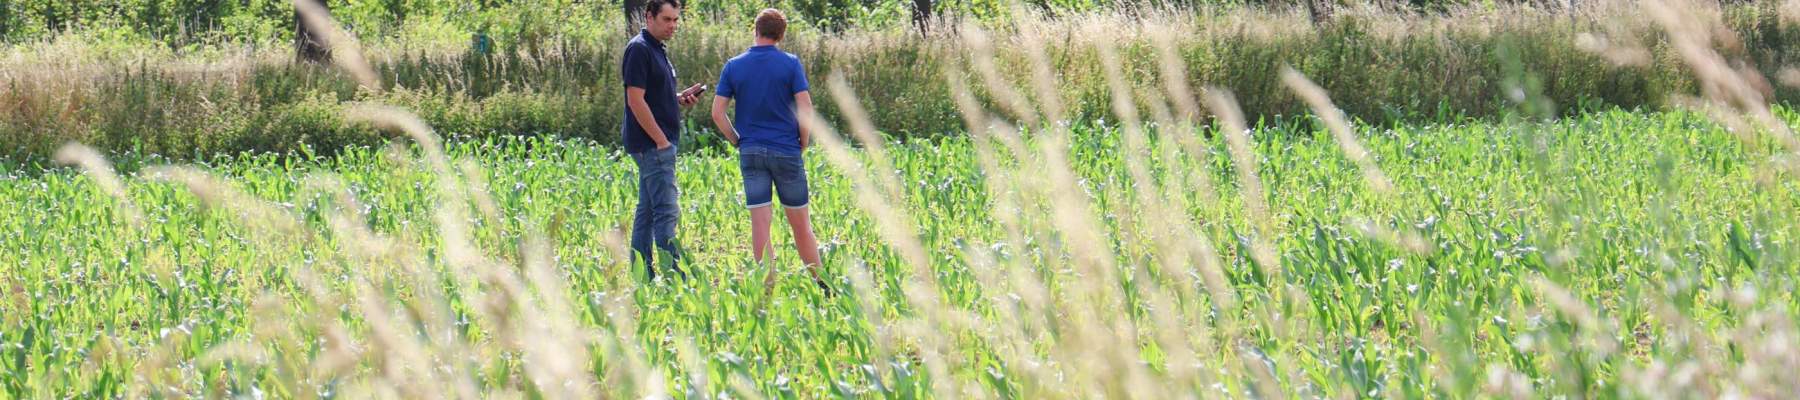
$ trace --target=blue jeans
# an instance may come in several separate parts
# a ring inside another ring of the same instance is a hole
[[[633,227],[630,242],[633,252],[633,262],[645,265],[648,279],[654,280],[656,276],[655,252],[651,249],[653,242],[657,249],[667,253],[670,259],[664,262],[677,274],[685,279],[686,275],[679,267],[682,254],[675,239],[679,216],[678,194],[675,177],[676,148],[672,144],[669,148],[631,154],[639,173],[638,203],[635,210]]]
[[[748,147],[739,149],[740,161],[740,170],[743,177],[747,208],[758,208],[771,205],[774,197],[778,196],[782,205],[787,208],[801,208],[809,205],[809,189],[803,159],[798,155],[789,155],[758,147]]]

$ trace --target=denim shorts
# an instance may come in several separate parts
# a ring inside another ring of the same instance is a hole
[[[747,147],[739,150],[740,160],[740,169],[743,176],[747,207],[752,209],[772,205],[772,197],[778,196],[782,205],[788,208],[803,208],[809,204],[809,191],[803,158],[798,155],[788,155],[764,148],[756,147]]]

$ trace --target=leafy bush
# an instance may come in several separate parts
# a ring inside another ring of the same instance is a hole
[[[80,45],[33,57],[38,47],[14,47],[15,61],[1,63],[0,87],[18,88],[0,93],[0,139],[15,144],[11,157],[39,158],[60,141],[79,140],[110,150],[139,150],[175,155],[294,150],[298,145],[326,146],[368,142],[335,119],[297,115],[331,110],[326,104],[359,101],[385,102],[413,109],[451,137],[548,135],[616,142],[624,101],[617,77],[618,50],[627,37],[624,31],[593,26],[547,37],[534,48],[504,45],[490,54],[377,42],[368,52],[386,91],[360,93],[356,83],[334,68],[289,63],[290,55],[281,47],[207,59],[170,52],[132,56],[86,57]],[[1413,121],[1449,121],[1511,113],[1519,107],[1506,94],[1520,82],[1535,82],[1559,115],[1612,107],[1655,108],[1672,95],[1695,92],[1697,84],[1657,35],[1628,31],[1615,39],[1649,44],[1650,64],[1623,68],[1577,46],[1578,38],[1619,14],[1600,12],[1572,16],[1519,9],[1438,18],[1386,13],[1343,14],[1315,28],[1300,14],[1216,10],[1204,12],[1142,16],[1084,15],[1057,21],[1024,21],[996,28],[992,56],[1011,83],[1028,88],[1030,66],[1023,41],[1034,36],[1043,39],[1058,94],[1073,118],[1100,119],[1112,113],[1094,41],[1108,41],[1119,48],[1125,72],[1136,82],[1149,82],[1161,74],[1150,31],[1170,32],[1192,87],[1230,87],[1251,119],[1275,123],[1306,110],[1278,80],[1279,67],[1288,64],[1318,81],[1352,117],[1377,125]],[[797,32],[782,46],[807,64],[817,105],[829,120],[843,121],[826,79],[841,73],[867,106],[872,121],[894,139],[929,138],[965,131],[943,74],[971,72],[973,54],[962,45],[965,36],[889,30],[840,33]],[[746,25],[699,22],[688,24],[669,49],[683,82],[713,82],[721,65],[752,42]],[[1766,67],[1765,74],[1797,57],[1792,43],[1800,43],[1800,26],[1780,24],[1781,15],[1758,3],[1728,9],[1727,24],[1745,40],[1737,50]],[[707,103],[686,111],[694,141],[711,133]],[[1139,83],[1140,101],[1161,100],[1161,87]],[[1772,89],[1777,100],[1794,101],[1796,91],[1780,86]],[[986,88],[976,87],[979,100],[993,105]],[[68,66],[69,53],[84,61]],[[285,120],[295,126],[267,126]]]

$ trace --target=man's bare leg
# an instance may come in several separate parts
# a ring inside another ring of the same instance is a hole
[[[809,210],[805,206],[796,208],[785,208],[786,219],[792,230],[797,252],[817,284],[825,291],[827,295],[831,295],[831,291],[819,271],[821,263],[818,242],[811,227]]]
[[[752,228],[752,238],[751,242],[754,262],[759,265],[763,265],[766,257],[772,257],[772,247],[770,233],[773,215],[771,206],[766,205],[750,209]],[[765,295],[772,293],[777,276],[776,269],[771,263],[765,277]]]
[[[770,233],[773,215],[771,206],[763,206],[750,209],[752,227],[751,228],[752,237],[753,259],[758,263],[762,262],[772,249]]]

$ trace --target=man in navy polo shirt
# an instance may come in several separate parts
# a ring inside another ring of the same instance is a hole
[[[776,48],[785,33],[786,21],[781,12],[765,8],[754,22],[755,46],[730,60],[723,68],[712,107],[712,116],[721,133],[738,148],[747,206],[752,218],[752,252],[755,260],[761,262],[772,249],[770,242],[773,197],[777,194],[791,228],[799,256],[817,283],[828,294],[832,293],[818,274],[820,260],[817,241],[811,228],[808,207],[810,197],[801,150],[808,144],[807,133],[798,122],[795,112],[810,113],[812,106],[806,74],[797,57]],[[727,118],[726,106],[736,101],[735,122]],[[772,266],[765,284],[771,287],[778,267]]]
[[[630,243],[634,261],[644,263],[649,280],[656,280],[656,260],[652,245],[667,255],[663,263],[680,276],[687,276],[678,266],[682,255],[675,238],[679,214],[674,171],[677,145],[680,141],[680,108],[697,103],[698,85],[678,93],[676,74],[668,59],[665,44],[676,32],[682,9],[678,0],[649,0],[645,7],[646,28],[625,46],[621,70],[627,105],[622,131],[624,145],[639,170],[638,199]]]

